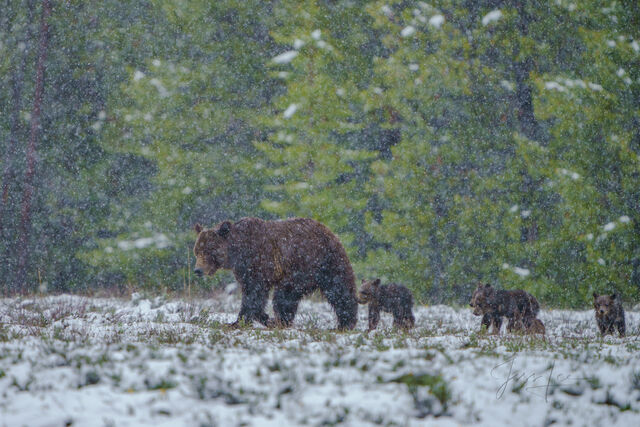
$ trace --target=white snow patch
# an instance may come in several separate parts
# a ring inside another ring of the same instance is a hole
[[[603,265],[603,267],[606,263],[604,259],[600,258],[597,261],[597,262],[599,265]]]
[[[419,69],[419,68],[418,64],[412,63],[408,65],[408,67],[410,71],[418,71]]]
[[[503,15],[500,9],[495,9],[485,15],[482,19],[482,25],[485,26],[489,25],[491,23],[498,21]]]
[[[155,59],[152,61],[152,65],[156,67],[160,67],[161,65],[161,61],[157,59]]]
[[[640,44],[635,40],[633,40],[630,44],[632,49],[637,53],[640,52]]]
[[[310,186],[308,183],[304,182],[296,182],[292,187],[297,190],[301,190],[310,188]]]
[[[305,45],[305,43],[303,40],[295,38],[293,45],[294,49],[299,49]]]
[[[564,168],[559,169],[559,171],[560,175],[568,176],[573,180],[577,180],[581,178],[580,174],[568,170]]]
[[[629,223],[630,221],[630,217],[626,215],[624,215],[619,217],[618,221],[622,223]]]
[[[514,91],[515,87],[515,86],[512,82],[505,80],[501,80],[500,82],[500,86],[509,91]]]
[[[315,40],[320,40],[321,36],[321,30],[319,29],[317,29],[311,32],[311,37]]]
[[[192,193],[192,188],[188,186],[184,188],[183,189],[181,192],[183,194],[188,195]]]
[[[158,233],[153,236],[141,238],[131,241],[125,240],[117,242],[117,247],[121,250],[127,251],[133,249],[143,249],[155,244],[156,248],[161,249],[165,248],[171,245],[172,243],[167,236],[162,233]]]
[[[288,119],[292,117],[298,109],[298,105],[294,103],[293,103],[288,106],[288,107],[283,113],[283,118]]]
[[[519,206],[517,205],[518,204],[514,205],[509,208],[509,212],[512,213],[514,213],[518,211]]]
[[[530,270],[528,269],[514,266],[512,269],[514,272],[515,273],[521,277],[526,277],[530,275]]]
[[[531,210],[522,210],[521,213],[521,217],[526,219],[527,218],[531,215]]]
[[[272,62],[276,63],[277,64],[284,64],[289,63],[298,55],[298,51],[294,50],[290,50],[290,51],[285,52],[276,56],[272,58]]]
[[[604,231],[609,231],[613,230],[616,226],[615,222],[610,222],[603,226]]]
[[[136,69],[133,75],[133,79],[134,81],[138,81],[144,78],[145,76],[145,74],[141,71]]]
[[[156,78],[153,78],[148,82],[152,85],[157,89],[160,96],[162,98],[169,96],[169,93],[160,80]]]
[[[416,30],[415,29],[413,26],[409,25],[402,29],[400,33],[401,36],[407,38],[405,37],[409,37],[414,34]]]
[[[548,81],[550,82],[545,82],[545,89],[550,90],[556,90],[562,92],[566,92],[566,88],[557,82],[553,81]]]
[[[594,83],[589,82],[588,85],[589,88],[595,91],[599,91],[597,92],[603,91],[603,87],[601,85]]]
[[[440,14],[438,14],[431,17],[428,22],[430,25],[436,28],[441,28],[445,20],[444,16]]]

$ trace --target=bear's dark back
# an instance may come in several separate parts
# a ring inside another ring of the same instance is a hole
[[[393,283],[388,285],[381,285],[379,291],[379,303],[382,310],[388,312],[394,311],[394,309],[399,307],[411,309],[413,305],[413,297],[411,292],[406,286]]]
[[[534,296],[527,292],[523,290],[511,290],[507,291],[513,298],[511,310],[516,310],[521,315],[525,317],[534,317],[538,314],[539,310],[539,304],[537,300]]]
[[[325,276],[338,277],[347,284],[350,291],[355,295],[356,287],[354,274],[346,252],[339,240],[326,226],[314,220],[306,218],[293,218],[284,220],[266,221],[256,218],[243,218],[233,225],[233,237],[229,252],[229,256],[234,258],[237,266],[246,269],[259,270],[266,279],[275,283],[294,278],[296,283],[305,283],[306,288],[299,290],[306,294],[316,289]]]

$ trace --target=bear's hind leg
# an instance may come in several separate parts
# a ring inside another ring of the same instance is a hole
[[[323,294],[333,308],[337,316],[338,322],[338,329],[343,330],[352,329],[356,326],[358,305],[355,294],[348,291],[346,285],[341,285],[335,284],[328,289],[321,289]]]

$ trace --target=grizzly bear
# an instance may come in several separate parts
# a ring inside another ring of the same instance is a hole
[[[602,336],[614,333],[614,327],[618,330],[619,336],[624,337],[625,335],[625,313],[618,295],[617,294],[607,295],[599,295],[595,292],[593,293],[595,314],[597,324]]]
[[[527,292],[522,290],[496,290],[491,285],[479,283],[471,298],[470,306],[474,308],[473,315],[482,316],[481,327],[487,330],[491,327],[493,328],[492,333],[499,334],[502,323],[502,318],[506,317],[508,321],[507,328],[507,332],[526,331],[524,322],[535,318],[539,311],[539,304],[536,298]]]
[[[230,325],[236,325],[241,321],[257,321],[266,326],[290,326],[294,319],[300,299],[318,288],[333,308],[337,316],[339,329],[353,329],[357,321],[357,309],[355,277],[346,252],[339,240],[327,227],[311,219],[304,218],[270,221],[248,217],[235,222],[225,221],[205,230],[199,223],[194,226],[198,235],[194,248],[194,254],[196,258],[195,275],[214,275],[218,269],[227,269],[233,272],[242,292],[241,308],[236,322]],[[272,304],[276,321],[271,321],[264,310],[272,287],[274,291]]]
[[[358,304],[369,304],[368,313],[368,330],[370,331],[376,328],[380,318],[380,311],[392,313],[394,318],[394,327],[401,328],[407,330],[413,327],[415,323],[415,319],[412,312],[413,298],[409,289],[404,286],[396,284],[380,285],[380,279],[365,281],[363,279],[358,298]]]

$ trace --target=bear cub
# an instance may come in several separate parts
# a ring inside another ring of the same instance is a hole
[[[545,327],[543,323],[540,319],[534,317],[524,318],[524,332],[527,334],[536,334],[545,335],[546,331]]]
[[[614,333],[614,327],[618,332],[620,337],[625,337],[625,313],[618,295],[617,294],[607,295],[599,295],[595,292],[593,293],[595,314],[597,324],[602,336]]]
[[[368,313],[368,331],[376,329],[380,318],[380,311],[392,313],[394,318],[393,326],[407,331],[415,325],[415,319],[412,312],[413,298],[411,291],[405,286],[397,284],[381,285],[379,279],[373,280],[363,280],[358,297],[358,303],[365,305],[369,304]]]
[[[536,318],[539,311],[539,303],[534,296],[523,290],[497,290],[488,284],[478,283],[477,287],[472,296],[470,305],[473,309],[473,315],[482,316],[481,330],[492,328],[493,334],[499,334],[504,316],[508,321],[507,332],[544,333],[544,326],[540,320]]]

